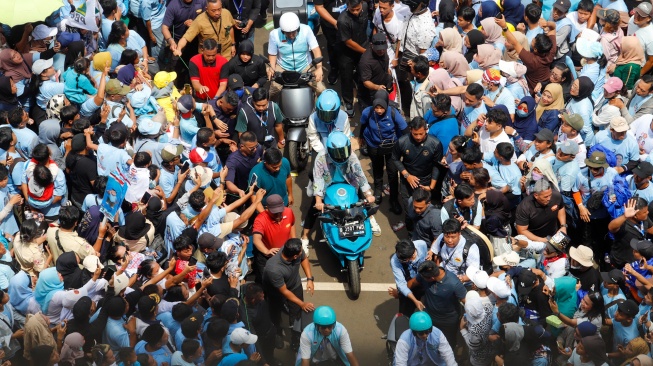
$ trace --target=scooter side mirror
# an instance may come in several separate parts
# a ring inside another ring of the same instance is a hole
[[[368,217],[374,215],[379,210],[380,206],[378,205],[371,205],[367,210]]]
[[[316,66],[323,61],[323,57],[318,57],[312,60],[312,65],[315,66]]]
[[[325,223],[332,223],[334,222],[333,218],[327,217],[320,217],[320,220]]]

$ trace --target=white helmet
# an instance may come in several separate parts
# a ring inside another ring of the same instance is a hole
[[[280,18],[279,22],[281,31],[284,32],[293,32],[298,30],[300,26],[300,21],[298,17],[295,13],[291,12],[285,12]]]

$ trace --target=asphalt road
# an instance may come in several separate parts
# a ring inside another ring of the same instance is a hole
[[[394,253],[394,246],[399,238],[408,237],[405,229],[394,234],[390,226],[403,219],[403,214],[399,216],[390,213],[387,196],[382,202],[380,210],[375,216],[382,230],[381,237],[373,237],[372,247],[365,253],[365,266],[361,274],[362,292],[357,300],[350,299],[345,290],[347,279],[346,274],[340,272],[340,266],[335,256],[325,243],[318,242],[322,235],[313,230],[310,235],[310,260],[316,284],[316,290],[313,296],[305,292],[305,300],[313,302],[315,306],[328,305],[334,308],[338,319],[349,331],[354,351],[361,365],[389,365],[383,337],[387,332],[391,319],[398,310],[398,301],[387,295],[387,286],[395,283],[389,263],[390,256]],[[295,201],[293,209],[298,221],[296,225],[298,238],[301,234],[301,221],[311,202],[305,193],[308,180],[306,171],[293,178],[294,184],[293,189]],[[255,36],[255,53],[261,55],[267,55],[268,31],[264,28],[257,28]],[[282,350],[277,350],[275,354],[286,365],[294,364],[295,354],[288,348],[289,332],[287,331],[286,347]],[[371,168],[369,158],[360,155],[356,139],[352,139],[352,146],[359,157],[371,184]],[[328,59],[324,37],[319,33],[318,40],[324,57]],[[350,123],[357,126],[361,111],[356,110],[356,114]],[[340,82],[332,86],[326,86],[339,91]],[[352,128],[354,135],[358,136],[357,128]],[[267,22],[273,21],[271,14]]]

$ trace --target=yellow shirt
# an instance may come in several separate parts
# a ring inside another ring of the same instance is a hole
[[[183,36],[187,42],[192,42],[199,34],[199,47],[201,47],[203,40],[212,38],[216,40],[221,47],[221,55],[229,60],[231,57],[231,47],[234,45],[231,34],[235,23],[231,14],[227,9],[223,8],[221,11],[221,18],[216,22],[212,21],[206,12],[197,16],[196,18]]]

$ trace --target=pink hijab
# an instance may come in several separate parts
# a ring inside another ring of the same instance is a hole
[[[466,78],[466,71],[470,70],[469,64],[465,58],[462,54],[454,51],[444,51],[441,56],[440,60],[444,65],[444,66],[450,74],[457,78]]]
[[[23,62],[16,64],[12,59],[12,53],[17,51],[10,49],[5,49],[0,52],[0,69],[4,71],[4,75],[11,78],[14,82],[18,82],[24,79],[30,79],[32,74],[31,70],[32,60],[32,54],[22,54]]]
[[[459,32],[453,28],[445,28],[440,32],[440,36],[442,40],[443,44],[443,49],[447,51],[454,51],[462,54],[462,38]]]
[[[501,51],[497,49],[492,45],[488,44],[478,45],[477,49],[478,51],[474,58],[478,63],[480,68],[484,70],[498,65],[501,58]]]
[[[494,17],[490,17],[482,20],[481,21],[482,28],[486,35],[486,44],[502,43],[503,44],[505,43],[505,39],[503,38],[502,31],[501,27],[495,23]]]
[[[453,88],[463,84],[458,80],[450,77],[447,71],[441,68],[433,71],[434,80],[433,84],[442,90]],[[463,99],[459,96],[451,96],[451,104],[456,112],[456,113],[460,112],[463,108]]]

